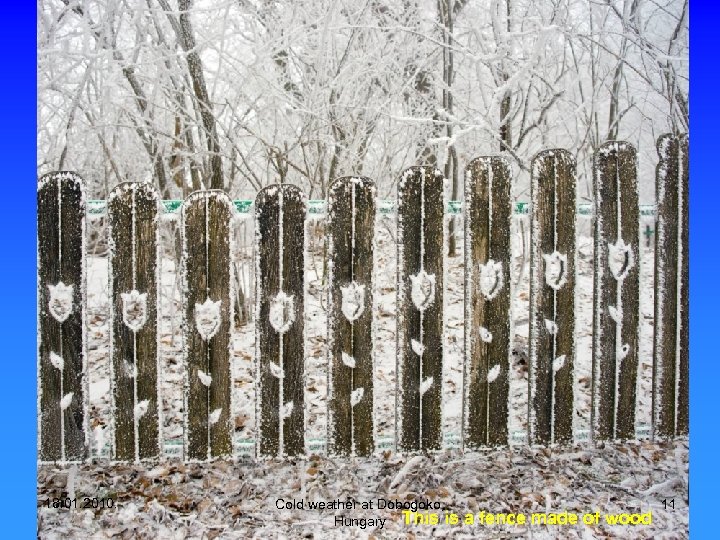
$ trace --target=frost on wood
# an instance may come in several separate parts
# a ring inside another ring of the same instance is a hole
[[[353,322],[358,319],[363,312],[365,307],[365,285],[361,285],[353,280],[347,287],[341,287],[342,299],[341,309],[343,314],[349,322]]]
[[[123,305],[122,316],[124,324],[134,332],[139,331],[145,324],[147,320],[147,293],[140,293],[136,290],[133,290],[128,293],[121,293],[121,296]]]
[[[304,314],[305,222],[306,198],[295,185],[269,185],[258,194],[255,203],[256,322],[256,345],[255,349],[257,381],[256,392],[257,453],[261,456],[301,455],[305,452],[304,353]]]
[[[499,364],[495,364],[488,372],[487,377],[487,382],[491,383],[495,381],[498,377],[500,373],[501,369]]]
[[[274,362],[270,361],[272,362],[269,362],[269,367],[271,374],[275,377],[279,379],[284,377],[284,375],[283,371],[280,367],[279,365]]]
[[[72,311],[73,297],[73,285],[65,285],[62,281],[54,285],[48,285],[50,299],[48,305],[50,313],[59,323],[63,323],[68,318]]]
[[[270,302],[269,317],[270,323],[277,333],[283,334],[288,331],[295,319],[294,295],[287,295],[284,291],[280,291]]]
[[[432,377],[428,377],[422,381],[419,388],[419,392],[422,397],[429,389],[430,389],[434,382],[434,378]]]
[[[530,275],[529,370],[528,382],[529,416],[529,440],[531,444],[568,443],[572,441],[573,427],[573,366],[575,354],[575,233],[576,187],[574,158],[565,150],[554,149],[542,152],[533,159],[531,170],[531,205],[532,209]]]
[[[423,311],[425,310],[433,303],[435,295],[435,284],[436,282],[435,275],[426,273],[426,272],[422,270],[415,275],[410,275],[411,285],[411,298],[413,303],[418,310]]]
[[[81,461],[87,457],[87,396],[84,293],[85,285],[85,214],[86,206],[83,182],[78,175],[68,172],[58,172],[45,175],[40,179],[37,193],[38,237],[38,452],[40,461]]]
[[[216,424],[219,420],[222,412],[222,408],[217,408],[211,412],[208,418],[208,424],[211,426]]]
[[[422,356],[424,352],[425,348],[425,346],[421,344],[418,340],[412,339],[411,342],[411,347],[414,352],[419,356]]]
[[[230,366],[231,326],[234,296],[232,291],[231,268],[231,243],[230,226],[235,211],[232,202],[221,190],[197,191],[184,200],[182,208],[182,257],[180,270],[184,286],[183,313],[186,372],[185,417],[185,459],[195,461],[232,456],[231,392],[232,386]],[[212,414],[219,409],[218,418],[213,421]]]
[[[360,387],[355,389],[351,392],[350,401],[351,407],[355,407],[358,403],[359,404],[364,395],[364,388]]]
[[[553,321],[548,319],[545,319],[545,326],[548,333],[552,335],[556,335],[558,330],[557,324]]]
[[[111,302],[111,395],[114,419],[113,456],[118,461],[137,461],[157,458],[161,452],[161,411],[156,405],[161,402],[159,395],[158,303],[158,218],[160,211],[160,197],[150,184],[129,182],[118,185],[110,194],[107,205],[110,247],[109,258],[109,286]]]
[[[480,327],[479,330],[479,335],[481,340],[485,343],[491,343],[493,338],[492,334],[488,329],[484,327]]]
[[[594,236],[593,352],[591,425],[593,438],[597,440],[635,439],[636,388],[638,364],[639,324],[639,274],[635,259],[639,244],[639,212],[635,149],[628,143],[611,141],[600,147],[595,155],[594,168],[594,193],[596,213]]]
[[[374,183],[368,178],[348,177],[336,180],[329,189],[326,231],[328,244],[328,285],[327,289],[328,321],[328,450],[330,454],[370,456],[374,449],[373,396],[374,375],[372,349],[372,307],[373,297],[373,242],[376,212],[376,191]]]
[[[676,136],[668,134],[658,138],[657,147],[660,160],[657,168],[656,181],[656,198],[657,212],[655,256],[655,327],[653,375],[653,436],[659,439],[688,434],[689,397],[688,392],[689,362],[689,344],[688,229],[689,160],[687,135]]]
[[[137,403],[134,408],[134,414],[136,419],[139,420],[147,413],[149,406],[149,400],[145,399]]]
[[[623,281],[633,267],[634,267],[635,261],[634,253],[631,245],[625,243],[621,237],[613,244],[608,244],[608,266],[614,278],[619,281]]]
[[[444,179],[441,173],[431,167],[412,167],[404,172],[398,185],[397,236],[398,249],[397,278],[397,355],[396,442],[400,451],[430,450],[440,448],[442,440],[441,432],[443,349],[443,309],[445,241],[444,228]],[[422,347],[412,346],[412,340],[416,340]],[[429,379],[437,382],[424,388]]]
[[[209,388],[212,383],[212,376],[199,369],[198,368],[197,373],[198,377],[203,385]]]
[[[57,369],[61,371],[64,369],[64,361],[62,357],[56,353],[54,352],[50,352],[50,361],[53,366]]]
[[[511,283],[510,277],[511,259],[510,235],[511,225],[511,174],[509,165],[505,159],[498,157],[480,157],[470,162],[465,171],[465,302],[465,332],[463,386],[463,440],[467,447],[495,446],[508,444],[508,405],[509,383],[508,375],[512,348]]]
[[[493,300],[502,289],[504,284],[504,273],[502,263],[490,259],[484,264],[479,264],[479,288],[486,300]]]
[[[196,329],[204,341],[209,341],[216,334],[220,327],[221,323],[221,300],[213,301],[208,297],[202,304],[196,303],[194,311],[194,317]]]
[[[342,352],[342,363],[346,366],[350,368],[355,368],[356,366],[356,362],[354,357],[344,352]]]
[[[138,371],[137,373],[137,368],[136,364],[128,362],[127,360],[123,360],[123,366],[122,375],[129,378],[133,378],[137,377]]]
[[[63,397],[60,401],[60,406],[61,410],[65,410],[69,407],[72,402],[73,397],[74,393],[70,392],[63,396]]]
[[[567,256],[556,251],[552,252],[554,253],[542,255],[544,263],[545,281],[548,286],[555,290],[559,290],[567,282]]]

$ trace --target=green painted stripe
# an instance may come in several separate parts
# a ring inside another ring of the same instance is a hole
[[[308,215],[324,215],[326,211],[326,200],[309,200],[308,205]],[[106,200],[88,200],[87,205],[88,214],[95,215],[104,214],[106,210]],[[396,210],[396,200],[379,200],[378,205],[379,212],[385,215],[394,214]],[[244,214],[250,213],[253,205],[253,200],[234,200],[234,204],[237,212]],[[178,212],[182,204],[182,200],[164,200],[162,202],[166,213],[173,213]],[[448,201],[446,213],[450,215],[458,215],[462,214],[463,205],[462,201]],[[530,213],[530,202],[515,202],[513,209],[515,215],[526,215]],[[589,203],[580,203],[577,210],[578,214],[586,216],[593,214],[593,205]],[[640,216],[655,216],[655,210],[654,205],[640,205]]]

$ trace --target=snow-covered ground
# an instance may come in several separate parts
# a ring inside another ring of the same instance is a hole
[[[112,495],[116,501],[115,509],[73,511],[39,508],[39,530],[42,537],[85,538],[118,535],[123,538],[181,538],[324,537],[374,536],[385,537],[464,534],[472,536],[554,538],[638,537],[677,538],[687,537],[687,441],[661,445],[646,441],[650,417],[653,295],[653,249],[641,246],[641,325],[636,424],[639,442],[606,446],[588,444],[592,323],[592,243],[587,222],[581,223],[577,244],[576,334],[574,448],[530,449],[525,446],[527,392],[528,268],[522,268],[523,241],[517,230],[513,237],[514,277],[521,277],[514,290],[515,348],[511,373],[510,416],[511,448],[462,455],[456,448],[460,431],[463,346],[463,258],[461,241],[457,257],[447,259],[443,430],[447,450],[430,457],[404,458],[391,451],[394,435],[395,339],[395,279],[396,257],[393,222],[380,219],[377,231],[374,309],[375,383],[375,417],[378,439],[377,457],[367,460],[345,460],[324,458],[326,419],[326,316],[323,305],[321,238],[313,236],[306,264],[306,401],[308,458],[290,462],[272,461],[256,463],[249,458],[255,437],[254,376],[254,326],[252,322],[236,330],[233,336],[233,370],[237,463],[181,464],[183,363],[180,327],[181,299],[172,256],[162,258],[161,335],[163,416],[166,459],[156,466],[111,465],[107,460],[111,437],[107,260],[101,256],[88,258],[88,328],[90,408],[94,462],[69,470],[41,465],[38,478],[38,502],[66,491],[92,496]],[[351,517],[386,517],[383,530],[333,527],[335,512],[277,510],[276,498],[330,499],[350,496],[361,502],[380,497],[407,500],[426,498],[439,501],[448,512],[595,512],[653,512],[652,526],[546,527],[496,529],[444,525],[407,527],[398,511],[355,512]],[[675,511],[663,510],[662,499],[674,497]]]

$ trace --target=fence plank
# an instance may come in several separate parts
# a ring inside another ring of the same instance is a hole
[[[600,440],[635,438],[635,415],[639,338],[639,206],[636,172],[636,150],[629,143],[612,141],[601,146],[595,156],[594,171],[594,191],[596,209],[594,237],[594,286],[593,307],[592,422],[593,438]]]
[[[667,438],[688,433],[689,400],[688,396],[689,356],[688,327],[689,318],[688,301],[688,140],[686,135],[676,136],[667,134],[658,138],[657,147],[660,160],[657,167],[656,194],[657,214],[655,256],[655,325],[653,387],[653,438]]]
[[[256,198],[256,347],[257,383],[256,416],[258,424],[258,454],[262,456],[292,456],[304,453],[305,439],[304,408],[304,229],[306,202],[304,194],[294,185],[271,185],[262,190]]]
[[[112,394],[115,431],[114,438],[114,457],[118,460],[136,460],[156,458],[160,455],[160,419],[161,401],[158,382],[157,313],[158,300],[157,267],[159,196],[149,183],[122,183],[113,190],[108,201],[110,252],[110,293],[112,312],[111,362]]]
[[[566,150],[555,149],[542,152],[532,160],[532,209],[530,286],[529,373],[529,440],[531,444],[563,443],[572,441],[573,395],[573,368],[575,352],[574,320],[575,264],[575,197],[576,187],[574,158]]]
[[[403,173],[398,188],[398,209],[397,360],[396,431],[398,450],[405,451],[439,449],[442,443],[441,432],[443,345],[443,300],[445,243],[443,222],[444,202],[444,179],[441,173],[431,167],[412,167]]]
[[[73,172],[55,172],[40,178],[37,195],[38,225],[38,263],[39,339],[38,362],[39,460],[44,461],[81,461],[87,457],[87,394],[85,334],[85,198],[83,180]]]
[[[511,280],[510,276],[511,254],[510,238],[511,216],[510,186],[511,182],[510,167],[505,159],[498,157],[481,157],[472,161],[466,168],[465,195],[465,325],[464,442],[471,448],[488,445],[494,446],[508,444],[508,411],[509,373],[511,349]]]
[[[330,454],[370,456],[374,450],[373,433],[373,376],[372,331],[373,281],[373,243],[375,219],[375,184],[369,178],[347,178],[337,179],[329,189],[327,230],[328,246],[328,338],[329,363],[328,372],[328,445]]]
[[[231,263],[230,224],[234,209],[229,198],[220,189],[194,192],[185,201],[182,208],[183,244],[182,272],[184,279],[184,323],[186,363],[185,460],[202,460],[232,456],[232,424],[230,352],[233,300],[230,275]]]

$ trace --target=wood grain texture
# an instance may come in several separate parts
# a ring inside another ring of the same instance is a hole
[[[511,213],[510,187],[511,183],[510,166],[503,157],[482,157],[474,160],[466,167],[465,188],[465,374],[464,394],[465,406],[464,439],[467,447],[508,445],[508,403],[511,344],[511,249],[510,245]],[[481,264],[489,278],[490,271],[495,274],[495,286],[486,285],[484,292],[481,286]],[[493,271],[499,263],[500,269]]]
[[[186,368],[186,417],[185,460],[207,460],[218,457],[232,457],[232,429],[230,348],[233,305],[230,274],[231,259],[230,224],[234,209],[231,201],[224,192],[216,190],[194,192],[184,201],[182,209],[183,255],[181,267],[184,278],[184,323]],[[215,318],[218,322],[216,333],[206,340],[198,330],[198,319],[203,320],[198,311],[208,300],[213,303],[219,302],[219,310]],[[212,378],[209,386],[203,383],[200,371]],[[211,424],[210,416],[219,409],[219,419]]]
[[[687,434],[689,409],[688,394],[689,354],[688,325],[688,216],[688,150],[687,137],[665,134],[658,139],[657,146],[659,157],[656,176],[656,206],[655,285],[655,325],[653,383],[653,437],[659,439],[669,439],[676,435]]]
[[[593,438],[598,440],[635,439],[635,416],[639,339],[639,205],[636,171],[636,150],[628,143],[611,141],[601,146],[595,156],[594,171],[595,218],[594,239],[595,268],[594,273],[592,415]],[[619,272],[617,266],[611,267],[609,261],[611,244],[620,252],[621,242],[630,248],[624,257],[626,270]],[[610,314],[610,307],[623,315],[617,322]]]
[[[149,183],[123,183],[115,188],[108,199],[108,217],[110,245],[110,291],[112,310],[112,398],[115,423],[114,446],[114,459],[126,461],[158,458],[161,453],[158,374],[159,357],[157,344],[158,302],[158,288],[157,281],[159,196]],[[124,321],[124,303],[122,295],[133,291],[145,295],[145,323],[134,332]],[[134,412],[136,404],[148,400],[147,411],[138,420],[138,446],[136,455]]]
[[[38,228],[38,318],[39,325],[38,362],[39,383],[38,395],[39,433],[39,461],[83,461],[89,454],[86,440],[87,404],[86,355],[84,335],[85,317],[83,298],[85,287],[85,197],[83,180],[76,174],[69,171],[46,174],[40,179],[37,194]],[[53,316],[50,308],[51,296],[50,286],[55,287],[60,283],[72,287],[71,306],[63,322]],[[51,363],[51,352],[63,358],[64,369],[60,370]],[[68,407],[61,411],[60,400],[70,393],[74,394]]]
[[[328,445],[330,454],[369,456],[374,451],[373,396],[372,312],[373,304],[373,246],[376,204],[376,190],[374,182],[367,178],[347,177],[336,180],[330,187],[328,198],[327,236],[328,246],[328,344],[329,352],[328,383]],[[342,313],[343,289],[354,282],[363,288],[363,308],[359,316],[351,321]],[[356,405],[351,406],[351,394],[358,389],[362,389],[362,397]],[[355,360],[354,368],[343,363],[343,352]]]
[[[402,451],[433,450],[442,446],[441,421],[441,394],[444,348],[443,329],[443,301],[445,242],[444,237],[444,179],[441,173],[432,167],[412,167],[404,172],[398,186],[398,213],[397,358],[398,385],[396,397],[396,433],[398,449]],[[421,270],[434,277],[435,285],[429,306],[422,313],[412,301],[412,276],[418,276]],[[418,355],[411,346],[412,340],[419,341],[425,348],[423,355]],[[420,394],[420,385],[432,376],[433,382],[424,394]]]
[[[531,188],[532,193],[531,258],[530,274],[529,387],[529,440],[531,444],[567,443],[572,441],[573,397],[573,368],[575,352],[574,324],[575,262],[575,194],[576,188],[574,159],[566,150],[554,149],[541,152],[533,159]],[[562,264],[550,265],[544,256],[549,256],[556,252],[566,259]],[[556,325],[557,332],[549,332],[546,320]],[[545,278],[548,270],[555,278]]]
[[[285,184],[268,186],[259,193],[255,201],[256,233],[256,347],[257,382],[256,415],[258,425],[258,452],[259,456],[302,455],[305,450],[304,388],[305,384],[304,355],[304,258],[306,200],[304,195],[296,186]],[[285,333],[279,333],[270,322],[271,304],[281,291],[292,297],[294,320]],[[292,402],[292,411],[285,418],[281,418],[281,407]],[[273,374],[272,364],[282,371],[282,379]]]

